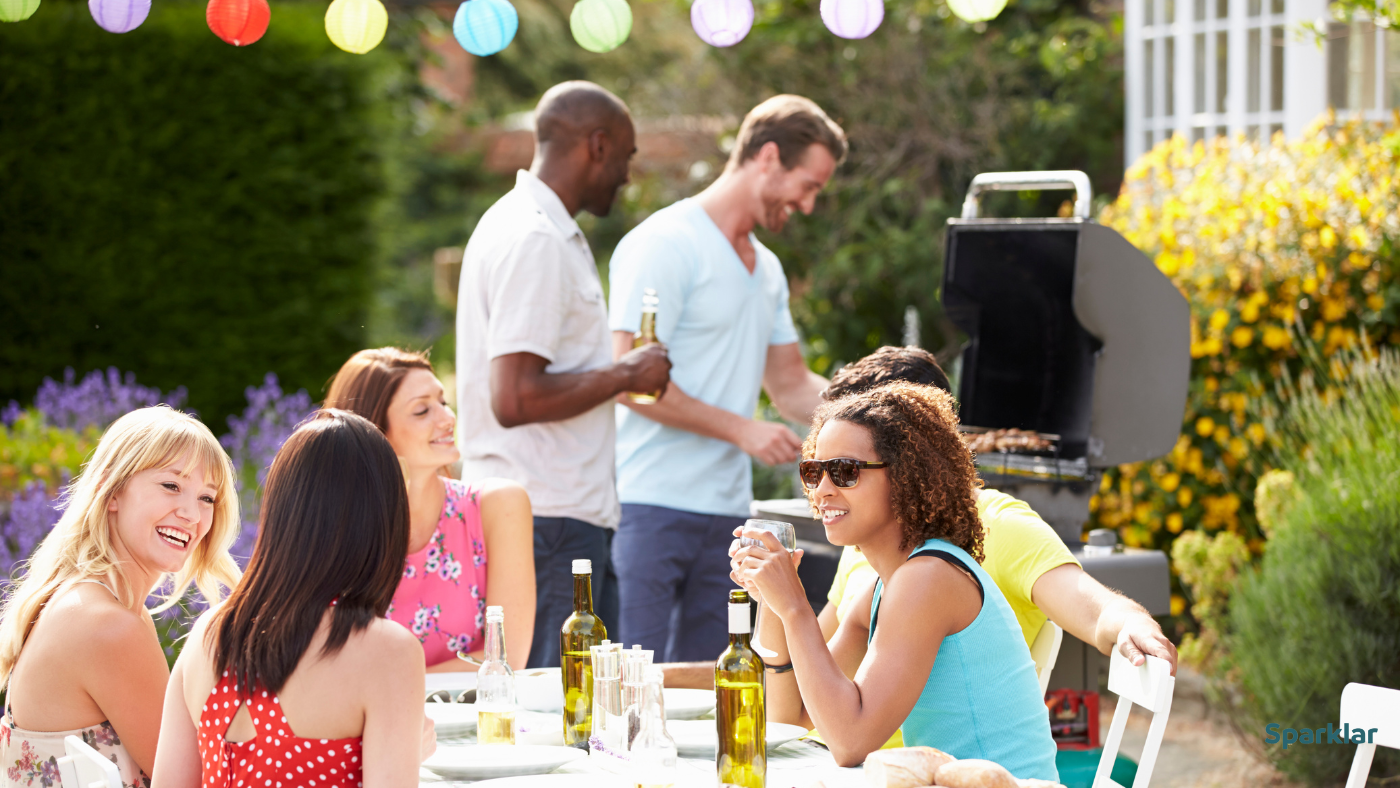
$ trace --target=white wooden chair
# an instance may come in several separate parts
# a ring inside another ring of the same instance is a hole
[[[1342,692],[1340,704],[1341,724],[1350,725],[1353,732],[1359,728],[1369,731],[1375,729],[1374,734],[1368,736],[1368,743],[1358,745],[1345,788],[1364,788],[1368,777],[1377,745],[1400,750],[1400,690],[1357,683],[1348,683]]]
[[[1111,653],[1108,689],[1120,697],[1117,705],[1093,783],[1093,788],[1124,788],[1110,778],[1133,703],[1142,706],[1153,715],[1132,788],[1146,788],[1149,783],[1169,716],[1174,689],[1174,678],[1170,674],[1170,664],[1159,658],[1147,655],[1143,666],[1135,667],[1115,647]]]
[[[1056,662],[1063,638],[1063,629],[1051,621],[1047,619],[1039,631],[1030,649],[1040,686],[1040,692],[1043,699],[1047,691],[1050,677]]]
[[[57,761],[60,774],[62,788],[122,788],[121,777],[116,765],[76,736],[69,736],[65,738],[66,756]]]

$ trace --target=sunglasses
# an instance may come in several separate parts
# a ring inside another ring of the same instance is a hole
[[[819,486],[824,473],[830,477],[833,484],[839,488],[852,488],[857,484],[861,469],[878,469],[888,467],[888,463],[862,461],[850,458],[835,458],[826,460],[804,460],[798,463],[799,475],[805,487],[815,489]]]

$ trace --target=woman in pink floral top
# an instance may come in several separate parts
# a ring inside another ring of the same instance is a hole
[[[520,485],[504,479],[486,479],[469,483],[447,478],[441,472],[461,458],[453,442],[455,416],[444,400],[444,391],[425,356],[392,348],[362,350],[345,363],[332,382],[325,406],[354,411],[378,425],[398,454],[408,488],[411,527],[409,553],[388,617],[409,629],[422,643],[429,672],[472,670],[471,664],[455,658],[459,652],[484,657],[484,617],[487,604],[505,608],[507,657],[514,668],[523,668],[531,647],[535,606],[532,518],[528,496]]]

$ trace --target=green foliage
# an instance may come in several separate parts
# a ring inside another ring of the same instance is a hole
[[[56,493],[67,477],[75,476],[100,436],[100,430],[94,426],[80,432],[48,425],[37,410],[29,408],[11,425],[0,424],[0,501],[7,500],[17,491],[33,481],[41,481],[51,493]]]
[[[382,96],[392,91],[397,66],[389,55],[354,56],[336,51],[323,32],[324,5],[279,3],[267,36],[251,48],[230,48],[207,31],[202,2],[157,3],[148,21],[134,32],[116,37],[94,26],[84,4],[48,2],[25,24],[0,26],[0,238],[0,367],[0,400],[26,399],[45,375],[57,376],[65,366],[89,369],[116,365],[163,389],[185,384],[194,394],[189,404],[214,425],[240,408],[245,384],[275,370],[289,387],[318,392],[343,359],[363,344],[376,246],[375,209],[385,189],[377,137],[385,125]]]
[[[1258,571],[1244,574],[1230,602],[1230,631],[1225,640],[1241,691],[1238,710],[1246,731],[1261,731],[1269,721],[1300,729],[1338,721],[1338,698],[1347,682],[1400,687],[1400,354],[1390,349],[1369,357],[1358,352],[1315,382],[1309,377],[1286,389],[1288,404],[1268,420],[1277,444],[1278,464],[1294,475],[1293,492],[1275,513],[1273,531]],[[1275,744],[1266,754],[1283,773],[1313,785],[1336,784],[1345,776],[1355,748],[1324,745],[1290,747],[1286,752]],[[1373,779],[1400,776],[1400,756],[1380,747],[1371,774]]]
[[[1200,634],[1186,633],[1179,648],[1181,658],[1206,673],[1214,672],[1219,654],[1219,639],[1228,619],[1228,599],[1241,570],[1249,564],[1251,556],[1248,546],[1239,535],[1226,531],[1211,536],[1202,531],[1189,531],[1181,535],[1171,546],[1172,566],[1182,584],[1189,589],[1193,600],[1190,613],[1200,625]]]

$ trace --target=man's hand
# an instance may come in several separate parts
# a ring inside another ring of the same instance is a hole
[[[1126,620],[1118,635],[1115,648],[1135,666],[1139,666],[1145,663],[1145,654],[1161,658],[1169,662],[1171,675],[1175,676],[1178,658],[1176,647],[1166,638],[1157,622],[1149,616],[1135,615]]]
[[[769,466],[796,461],[800,457],[801,439],[789,428],[784,424],[755,420],[749,420],[742,428],[737,437],[736,445],[749,455]]]
[[[617,367],[626,374],[628,383],[625,391],[639,393],[659,392],[663,396],[669,382],[669,372],[672,365],[669,359],[664,344],[652,343],[628,351],[616,360]]]

